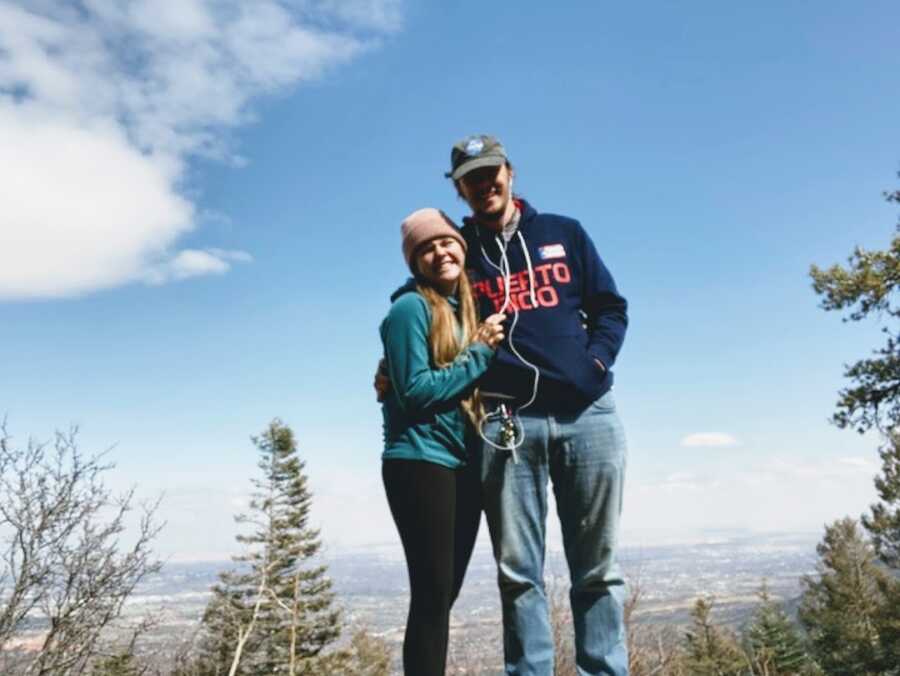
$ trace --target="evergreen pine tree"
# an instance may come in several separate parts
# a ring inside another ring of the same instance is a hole
[[[845,375],[853,384],[841,391],[833,421],[840,427],[849,427],[861,432],[874,428],[886,433],[896,429],[900,423],[900,344],[896,322],[900,317],[900,306],[897,302],[900,289],[900,223],[895,235],[888,249],[869,251],[857,247],[849,259],[847,267],[835,265],[823,270],[813,264],[810,271],[815,292],[824,297],[820,305],[827,311],[850,311],[844,320],[860,321],[869,317],[891,321],[881,326],[887,340],[882,347],[876,350],[872,358],[860,360],[846,368]],[[884,195],[889,202],[900,204],[900,190]]]
[[[871,536],[875,551],[882,562],[893,570],[893,576],[884,576],[878,581],[885,601],[878,619],[878,632],[885,659],[894,663],[894,674],[900,671],[900,637],[900,507],[900,332],[896,323],[900,316],[900,223],[890,244],[885,250],[867,251],[857,247],[845,267],[836,265],[824,270],[812,265],[811,274],[815,291],[822,296],[823,309],[849,311],[844,320],[859,321],[870,318],[881,321],[886,340],[871,358],[859,360],[847,368],[845,374],[853,384],[841,391],[833,421],[840,427],[851,427],[862,433],[874,429],[882,434],[883,442],[879,450],[882,466],[875,483],[879,501],[871,506],[870,513],[862,517],[862,523]],[[888,202],[900,205],[900,189],[884,194]]]
[[[691,613],[692,624],[685,636],[684,646],[685,650],[684,669],[693,676],[743,676],[750,673],[749,660],[740,647],[735,636],[729,631],[715,626],[712,619],[712,601],[701,598],[696,601]]]
[[[880,450],[882,465],[881,475],[875,478],[875,486],[881,501],[872,505],[870,514],[862,517],[863,524],[871,536],[875,550],[881,561],[893,571],[893,575],[885,575],[880,582],[885,600],[879,620],[880,641],[885,655],[892,656],[897,667],[893,673],[900,674],[900,432],[895,430],[889,436],[889,440]]]
[[[343,676],[389,676],[391,672],[392,654],[388,643],[364,629],[359,629],[354,633],[349,646],[335,661],[336,668],[331,672]]]
[[[309,513],[312,499],[291,429],[275,419],[260,437],[253,440],[260,453],[261,478],[252,480],[254,489],[247,514],[238,517],[238,522],[252,527],[252,531],[237,537],[246,551],[234,559],[242,568],[223,575],[204,616],[205,636],[199,651],[204,675],[228,674],[237,648],[242,647],[238,673],[244,676],[268,676],[280,674],[328,673],[317,666],[322,651],[339,637],[340,623],[325,566],[311,563],[321,547],[318,531],[309,526]]]
[[[814,655],[826,673],[838,676],[882,676],[889,673],[890,656],[886,654],[880,640],[879,629],[885,610],[884,584],[888,575],[877,564],[873,549],[863,537],[854,519],[845,518],[827,527],[823,540],[817,547],[820,560],[817,565],[818,577],[805,576],[802,581],[804,588],[799,617],[809,633]]]
[[[875,428],[883,434],[884,442],[879,451],[882,463],[881,475],[874,480],[880,501],[871,507],[871,514],[862,518],[863,524],[870,533],[877,553],[888,566],[900,570],[900,332],[896,323],[900,316],[900,223],[888,249],[869,251],[857,247],[845,267],[834,265],[824,271],[813,264],[811,271],[814,290],[823,297],[821,306],[828,311],[849,311],[844,320],[861,321],[870,318],[882,321],[882,331],[886,336],[886,343],[870,358],[860,360],[846,369],[845,375],[853,381],[853,385],[841,391],[833,421],[839,426],[854,428],[861,433]],[[900,190],[885,194],[887,201],[900,205]]]
[[[872,537],[876,551],[883,562],[891,568],[900,571],[900,431],[894,429],[879,451],[882,464],[881,473],[875,480],[875,485],[880,501],[871,506],[871,514],[862,516],[863,524]]]
[[[146,670],[140,669],[135,660],[134,656],[129,653],[122,653],[105,658],[99,661],[90,672],[90,676],[140,676]]]
[[[744,633],[748,651],[756,665],[765,667],[765,672],[771,676],[785,676],[812,673],[813,667],[797,629],[782,608],[771,596],[765,581],[758,593],[759,602],[751,622]],[[764,669],[757,668],[761,673]]]
[[[204,612],[201,622],[202,633],[196,647],[184,668],[185,676],[225,676],[229,671],[238,641],[238,635],[241,628],[249,626],[252,610],[244,605],[244,595],[232,589],[228,582],[233,573],[222,573],[220,577],[220,583],[214,586],[212,590],[213,594]],[[181,676],[181,672],[176,671],[176,676]]]

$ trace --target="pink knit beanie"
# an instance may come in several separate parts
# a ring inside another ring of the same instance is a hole
[[[440,210],[433,208],[422,208],[407,216],[401,224],[402,246],[403,255],[411,270],[415,273],[413,258],[418,248],[430,240],[439,237],[453,237],[459,242],[464,252],[468,249],[465,241],[458,229],[448,217]]]

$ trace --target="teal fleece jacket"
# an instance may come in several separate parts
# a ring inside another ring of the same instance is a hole
[[[459,402],[470,394],[475,382],[487,369],[495,350],[478,341],[465,348],[449,366],[439,369],[431,360],[428,339],[431,321],[431,312],[426,300],[409,282],[392,296],[393,303],[380,329],[391,388],[383,403],[384,431],[384,459],[405,459],[429,461],[450,468],[460,467],[466,460],[466,419]],[[458,307],[457,298],[447,298],[454,308]]]

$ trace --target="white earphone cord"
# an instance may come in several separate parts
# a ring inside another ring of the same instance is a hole
[[[533,404],[537,397],[540,374],[539,368],[524,358],[514,345],[513,335],[519,318],[518,306],[511,302],[510,293],[511,272],[507,252],[507,244],[498,236],[494,236],[500,252],[500,265],[494,264],[481,243],[480,232],[476,224],[482,254],[491,266],[500,272],[504,283],[504,302],[498,312],[503,313],[512,305],[513,317],[508,337],[510,350],[524,365],[533,370],[535,375],[532,394],[529,400],[513,412],[511,419],[516,431],[516,440],[503,445],[497,444],[487,438],[483,431],[484,424],[489,420],[505,414],[499,409],[484,415],[478,423],[478,433],[482,440],[494,449],[512,451],[514,463],[518,461],[516,450],[524,443],[524,428],[518,418],[518,412]],[[529,276],[529,293],[532,307],[537,307],[535,288],[536,284],[532,262],[524,238],[518,229],[516,233],[525,257]]]

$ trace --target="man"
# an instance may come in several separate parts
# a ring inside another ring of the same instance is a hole
[[[500,311],[507,313],[507,336],[480,385],[488,412],[480,431],[484,442],[481,466],[484,506],[496,561],[502,602],[506,673],[547,676],[553,673],[553,642],[543,581],[548,479],[552,481],[570,575],[578,674],[627,675],[628,665],[623,618],[625,584],[615,558],[625,467],[625,441],[611,393],[614,361],[623,341],[627,323],[626,304],[585,230],[573,219],[538,212],[512,193],[513,169],[499,140],[480,134],[463,139],[451,150],[451,171],[446,174],[472,211],[462,230],[468,245],[467,267],[484,317]]]

